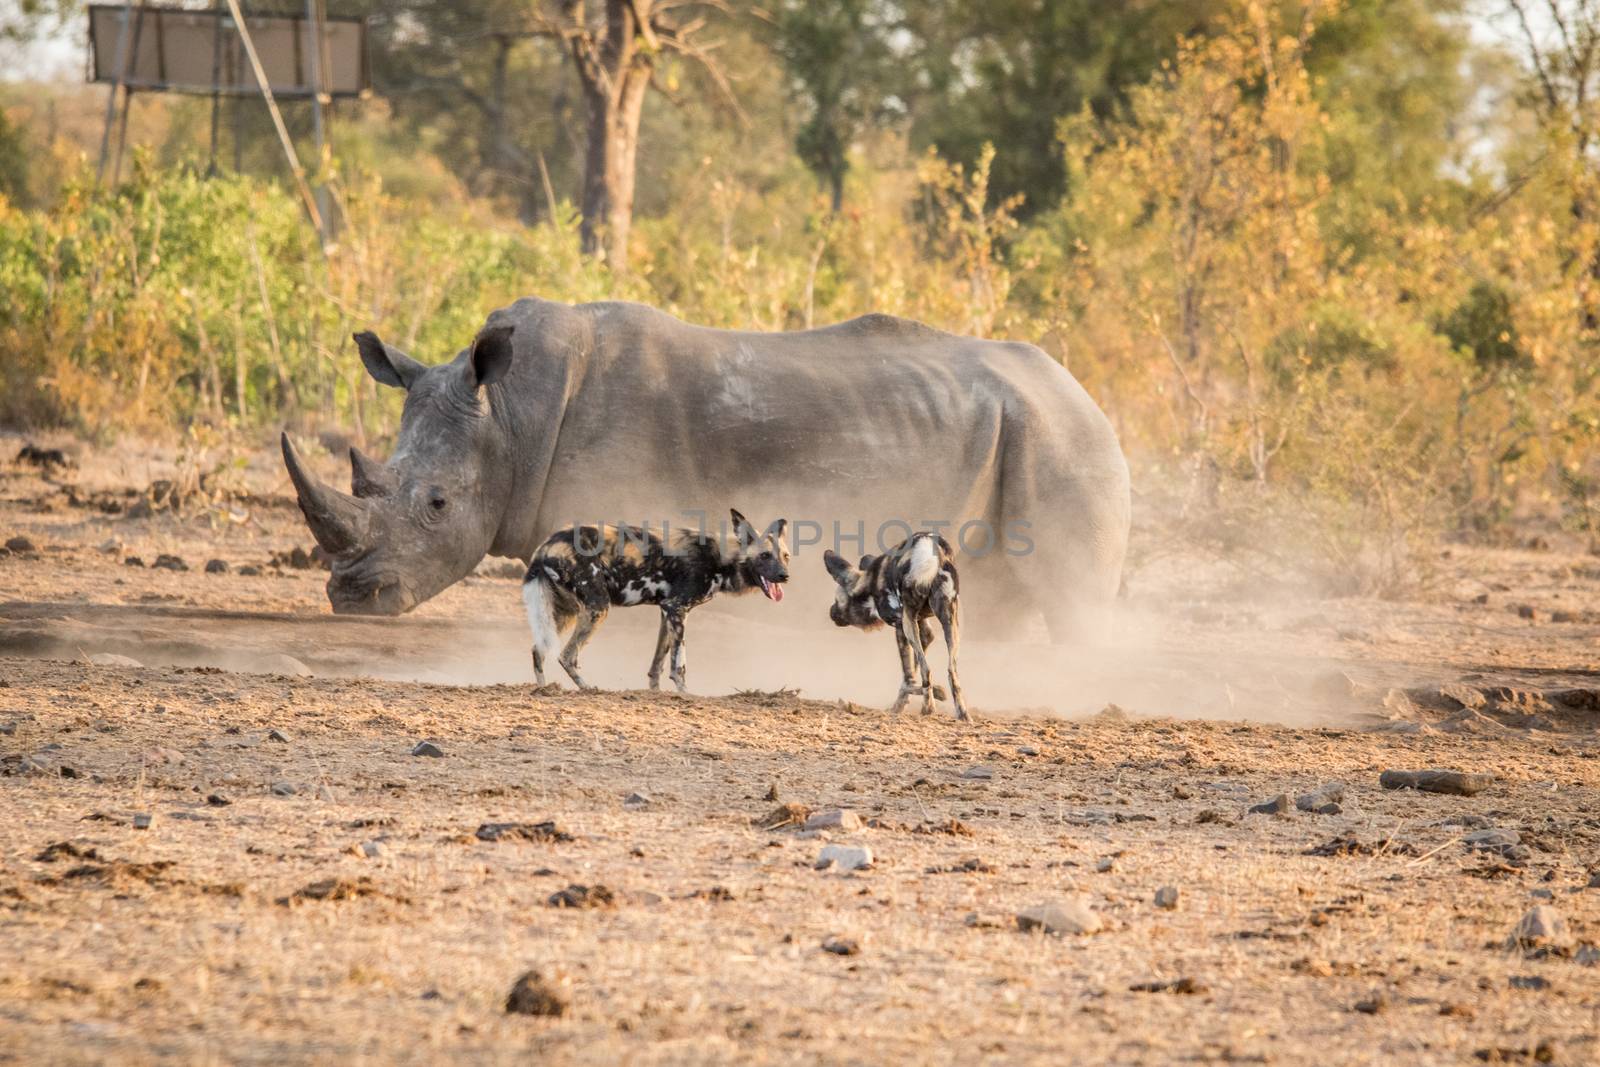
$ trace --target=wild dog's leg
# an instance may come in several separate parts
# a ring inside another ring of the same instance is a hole
[[[925,656],[934,639],[934,632],[931,617],[924,616],[919,621],[919,632],[921,647]],[[948,699],[944,688],[932,683],[927,665],[925,661],[922,682],[924,690],[931,691],[932,697],[936,700],[943,700]]]
[[[648,676],[650,690],[658,690],[661,671],[665,661],[674,643],[673,631],[669,623],[667,611],[663,608],[657,644]]]
[[[687,694],[686,681],[685,628],[685,611],[680,608],[667,609],[663,608],[664,619],[672,633],[671,669],[670,676],[679,694]]]
[[[910,646],[915,655],[918,667],[924,680],[930,679],[930,670],[922,644],[918,621],[911,610],[906,609],[901,616],[901,631],[904,639]],[[934,710],[933,697],[929,686],[925,684],[919,690],[923,697],[923,715],[930,715]]]
[[[606,609],[583,604],[579,610],[576,627],[560,657],[560,662],[576,686],[582,689],[592,688],[583,681],[578,672],[577,657],[605,617]]]
[[[959,682],[957,662],[960,636],[960,621],[959,602],[941,599],[939,615],[942,625],[949,655],[949,671],[950,693],[956,709],[958,720],[966,721],[971,719],[965,705],[962,690]]]
[[[544,659],[543,655],[537,646],[532,647],[532,660],[536,681],[536,685],[541,686],[545,685],[544,666]]]
[[[904,708],[910,696],[915,690],[911,646],[902,628],[897,627],[895,631],[902,672],[902,683],[896,700],[891,710],[893,714],[897,714]]]

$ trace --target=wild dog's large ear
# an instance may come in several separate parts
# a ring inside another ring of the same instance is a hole
[[[733,525],[733,533],[742,546],[748,545],[759,539],[759,535],[752,525],[736,508],[730,508],[730,514]]]
[[[383,343],[376,334],[369,330],[352,335],[363,363],[371,376],[381,384],[408,389],[427,368],[398,349]]]
[[[848,561],[831,549],[824,551],[823,561],[828,572],[836,581],[847,585],[852,578],[854,569]]]
[[[778,541],[782,540],[788,525],[786,518],[780,518],[770,525],[767,529],[767,535]]]
[[[474,341],[468,361],[468,367],[472,377],[471,385],[475,388],[493,384],[501,379],[510,369],[513,359],[513,349],[511,341],[515,326],[506,325],[484,328]]]

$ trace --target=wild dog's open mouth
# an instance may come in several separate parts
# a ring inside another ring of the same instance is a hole
[[[762,590],[765,596],[775,602],[780,602],[783,598],[783,590],[781,585],[772,582],[764,577],[760,578]]]

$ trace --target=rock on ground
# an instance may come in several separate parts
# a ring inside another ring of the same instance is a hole
[[[1016,922],[1019,929],[1026,932],[1037,930],[1047,934],[1062,935],[1071,934],[1076,935],[1093,934],[1102,929],[1103,924],[1098,914],[1093,911],[1087,899],[1080,895],[1042,903],[1023,910],[1016,915]]]
[[[849,871],[873,867],[874,858],[871,849],[865,846],[850,846],[830,844],[822,849],[815,864],[816,869],[836,868],[841,871]]]
[[[1490,787],[1494,781],[1493,775],[1438,769],[1416,771],[1396,770],[1385,770],[1380,776],[1380,786],[1389,790],[1409,788],[1421,791],[1466,796],[1472,796]]]

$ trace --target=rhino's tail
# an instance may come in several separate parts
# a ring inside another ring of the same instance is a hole
[[[573,613],[565,609],[550,577],[539,567],[530,570],[524,582],[522,594],[532,635],[532,644],[537,662],[555,653],[559,646],[562,632],[573,621]]]

